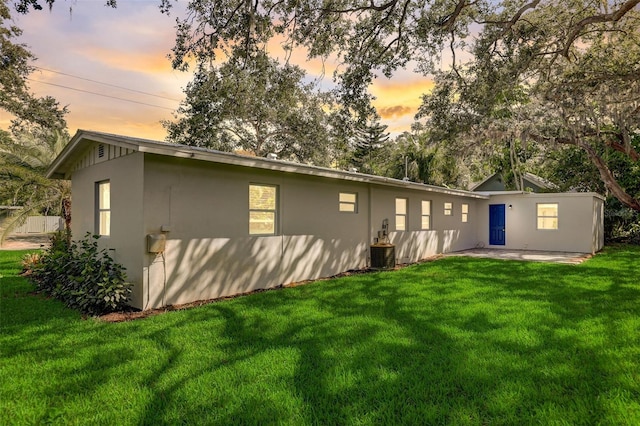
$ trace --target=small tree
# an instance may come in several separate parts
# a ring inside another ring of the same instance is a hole
[[[377,165],[383,160],[379,158],[389,139],[389,135],[386,131],[388,126],[384,125],[380,123],[380,116],[373,111],[366,120],[356,125],[353,140],[353,153],[351,157],[351,163],[359,172],[373,174],[377,173],[378,169]]]
[[[30,92],[27,82],[28,77],[33,70],[30,63],[34,58],[30,51],[23,45],[16,42],[22,31],[12,24],[8,2],[2,1],[0,7],[0,109],[15,116],[11,123],[10,132],[0,131],[0,204],[22,207],[17,215],[11,216],[3,221],[3,229],[0,235],[0,242],[29,215],[50,213],[59,214],[62,209],[62,200],[69,197],[69,184],[64,181],[50,181],[44,177],[44,172],[51,162],[62,149],[68,140],[65,120],[66,108],[60,108],[57,102],[51,97],[36,97]]]

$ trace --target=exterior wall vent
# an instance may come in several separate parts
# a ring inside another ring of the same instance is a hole
[[[99,144],[98,147],[98,158],[103,158],[105,153],[105,146],[103,144]]]

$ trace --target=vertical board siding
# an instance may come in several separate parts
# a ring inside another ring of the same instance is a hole
[[[74,172],[89,167],[102,162],[111,160],[131,154],[137,151],[132,149],[113,145],[95,143],[85,155],[78,160],[72,168],[72,172]],[[103,147],[104,153],[102,157],[99,156],[101,144]]]

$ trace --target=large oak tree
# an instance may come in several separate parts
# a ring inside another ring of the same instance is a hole
[[[597,149],[600,144],[611,147],[638,161],[638,148],[632,144],[632,136],[638,132],[640,120],[639,91],[640,26],[639,0],[532,0],[528,1],[450,0],[312,0],[304,2],[293,0],[224,0],[220,1],[191,1],[188,16],[179,22],[177,41],[173,56],[175,68],[185,67],[189,56],[201,61],[213,58],[220,52],[227,55],[240,51],[247,55],[255,48],[263,48],[278,37],[289,48],[305,49],[310,57],[330,57],[342,64],[335,76],[340,85],[343,103],[348,104],[367,97],[366,89],[378,72],[390,77],[399,68],[412,64],[422,73],[438,73],[438,85],[434,93],[425,97],[421,115],[429,118],[435,134],[440,131],[452,140],[491,135],[500,139],[515,138],[553,144],[570,144],[581,148],[597,168],[608,190],[625,205],[640,211],[640,201],[625,191]],[[436,66],[443,58],[451,60],[450,70],[438,70]]]
[[[505,11],[490,22],[505,22],[503,30],[491,25],[485,26],[470,49],[472,60],[448,70],[437,73],[435,90],[423,98],[421,114],[428,118],[431,127],[440,131],[443,139],[481,142],[488,139],[544,144],[552,148],[568,145],[580,148],[595,167],[609,192],[628,207],[640,212],[640,201],[635,191],[629,192],[621,170],[612,169],[607,160],[607,152],[614,149],[638,165],[638,139],[634,137],[640,134],[640,13],[631,7],[638,2],[627,2],[610,10],[597,8],[596,2],[572,1],[541,7],[533,4],[525,16],[514,22],[508,20],[510,14]],[[599,4],[604,8],[613,5]]]
[[[335,127],[331,107],[333,101],[330,94],[318,92],[313,84],[304,82],[305,74],[301,68],[289,64],[281,65],[263,52],[252,57],[233,57],[219,65],[200,64],[192,80],[185,89],[186,99],[182,102],[174,121],[163,122],[168,134],[167,139],[172,142],[205,147],[226,151],[242,151],[260,157],[274,152],[280,158],[328,166],[335,157],[335,139],[331,136]]]
[[[303,49],[311,57],[330,58],[340,64],[335,74],[345,106],[367,98],[367,87],[379,73],[390,76],[399,69],[410,65],[423,74],[439,72],[437,90],[426,98],[421,112],[438,131],[454,140],[471,136],[478,132],[514,138],[516,128],[521,139],[556,144],[570,144],[581,148],[597,168],[608,189],[627,206],[640,211],[640,201],[625,191],[596,149],[600,145],[612,147],[638,162],[638,148],[631,142],[638,129],[640,110],[638,106],[638,29],[640,0],[501,0],[191,0],[187,17],[178,21],[176,46],[173,51],[173,66],[185,68],[190,57],[200,63],[237,54],[248,56],[265,49],[270,42],[278,41],[290,49]],[[438,70],[441,63],[452,63],[451,70]],[[38,0],[20,0],[26,7]],[[165,10],[168,2],[164,0],[160,4]]]

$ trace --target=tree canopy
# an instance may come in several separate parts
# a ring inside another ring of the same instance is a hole
[[[401,67],[414,66],[418,72],[436,74],[436,89],[425,97],[419,116],[427,119],[433,135],[450,141],[488,138],[513,141],[574,145],[582,149],[597,168],[608,190],[627,206],[640,211],[640,201],[626,191],[597,149],[600,144],[619,151],[638,162],[638,149],[630,142],[640,127],[640,26],[639,0],[571,0],[560,2],[553,0],[505,1],[477,0],[446,0],[431,2],[424,0],[344,0],[299,2],[294,0],[273,0],[255,1],[224,0],[220,1],[191,1],[188,16],[179,22],[177,42],[173,52],[173,67],[184,68],[190,55],[199,62],[215,58],[218,53],[250,57],[278,38],[289,49],[304,49],[310,57],[330,57],[342,64],[336,73],[344,105],[356,102],[368,97],[366,89],[378,72],[388,77]],[[442,60],[449,60],[451,67],[438,69]]]
[[[339,65],[335,74],[343,106],[369,102],[367,88],[377,75],[392,76],[398,69],[412,67],[419,73],[437,76],[434,92],[425,95],[419,117],[425,120],[430,136],[450,144],[479,143],[491,140],[512,146],[539,143],[552,147],[570,145],[580,148],[596,168],[607,189],[626,205],[640,212],[640,201],[626,190],[616,173],[606,161],[606,150],[616,150],[637,164],[639,148],[633,141],[640,128],[640,21],[639,0],[435,0],[214,0],[191,0],[185,17],[178,20],[176,44],[172,53],[173,67],[185,69],[193,57],[198,65],[226,58],[238,58],[248,61],[267,50],[270,43],[279,43],[290,51],[304,51],[308,56],[330,59]],[[19,0],[25,8],[38,4],[38,0]],[[161,0],[161,9],[166,10],[169,0]]]
[[[14,117],[11,123],[10,132],[0,130],[0,204],[20,207],[19,213],[2,222],[3,229],[0,235],[0,241],[16,226],[28,216],[34,214],[61,214],[63,201],[70,196],[69,183],[64,181],[52,181],[44,177],[44,172],[50,163],[62,149],[68,140],[65,118],[66,108],[60,108],[58,102],[52,97],[36,97],[29,91],[28,77],[33,70],[30,62],[35,59],[27,47],[16,42],[16,38],[21,34],[21,30],[12,24],[8,2],[4,0],[0,3],[0,111],[6,111]]]
[[[67,108],[61,108],[56,100],[50,96],[36,97],[31,93],[27,82],[33,68],[30,64],[35,58],[25,45],[15,42],[22,33],[21,29],[12,24],[8,0],[1,0],[0,5],[0,110],[4,110],[11,114],[15,117],[12,123],[12,127],[17,129],[36,126],[59,131],[66,128],[64,117]]]
[[[488,139],[511,142],[546,144],[551,147],[569,145],[581,148],[598,171],[608,191],[630,208],[640,211],[640,200],[625,189],[624,178],[607,163],[607,150],[614,150],[622,153],[634,162],[638,162],[638,145],[632,141],[640,130],[640,14],[633,7],[639,2],[626,2],[596,16],[596,3],[570,1],[531,10],[521,19],[509,25],[509,33],[499,32],[492,26],[485,26],[470,49],[472,59],[464,64],[436,73],[436,90],[424,96],[420,115],[428,119],[429,126],[439,132],[439,136],[445,139],[481,142]],[[599,6],[608,7],[614,4],[610,2]]]
[[[263,53],[252,58],[248,61],[235,57],[218,66],[200,63],[193,80],[185,89],[186,99],[181,104],[176,116],[177,121],[163,123],[168,132],[168,141],[205,147],[226,151],[242,151],[262,157],[272,152],[282,158],[328,165],[332,158],[331,120],[330,107],[333,100],[329,94],[315,91],[314,86],[304,82],[305,72],[298,67],[289,64],[281,65]]]

